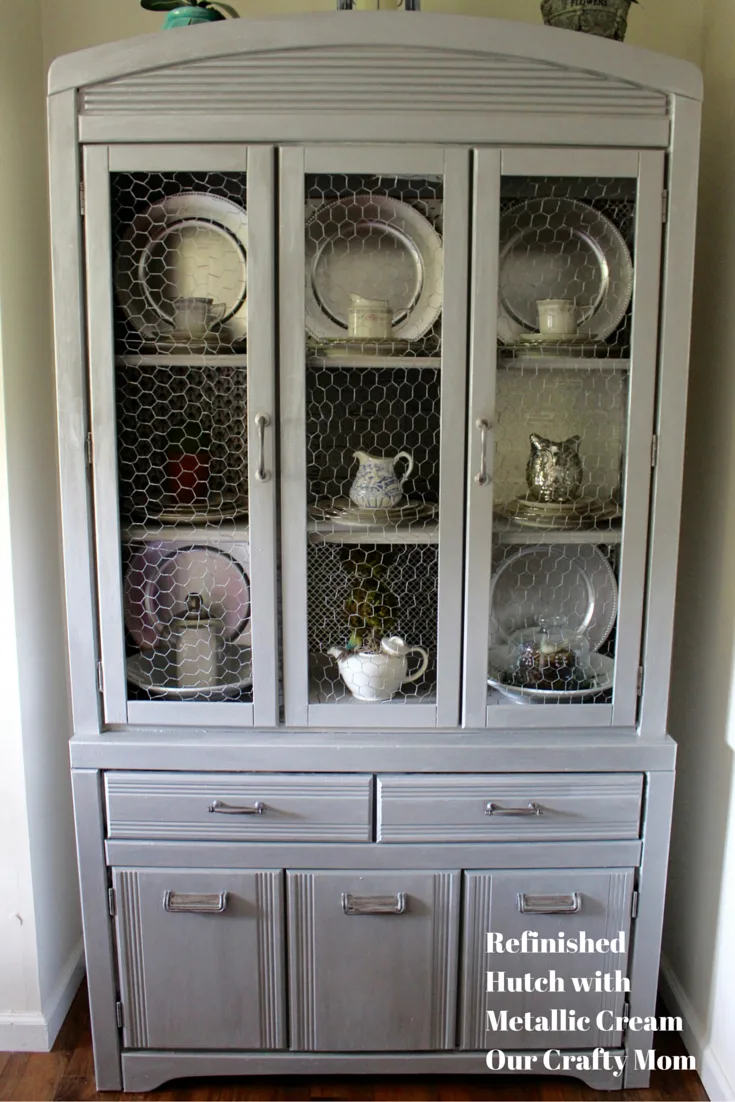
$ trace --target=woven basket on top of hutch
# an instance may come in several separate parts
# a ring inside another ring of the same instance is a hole
[[[645,1086],[655,1030],[628,1023],[654,1014],[675,756],[666,725],[681,480],[701,89],[700,74],[686,63],[570,32],[488,19],[412,14],[329,13],[154,34],[56,60],[50,75],[51,168],[62,500],[74,717],[71,751],[97,1082],[101,1089],[145,1090],[176,1075],[485,1071],[488,1049],[526,1055],[532,1072],[548,1048],[568,1054],[570,1071],[603,1088]],[[485,935],[518,936],[612,939],[587,956],[528,954],[503,967],[486,954]],[[553,967],[565,992],[487,993],[486,971],[545,977]],[[515,1030],[501,1015],[573,1010],[589,1027]],[[575,994],[570,979],[599,971],[623,977],[616,991]],[[613,1054],[605,1067],[591,1060],[596,1047]]]

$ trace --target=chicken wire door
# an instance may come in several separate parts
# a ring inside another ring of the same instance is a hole
[[[663,155],[655,152],[569,150],[476,151],[468,473],[468,566],[465,608],[464,723],[469,726],[511,727],[634,726],[636,719],[651,477],[662,227]]]
[[[93,473],[101,652],[100,681],[106,723],[241,725],[274,725],[278,715],[274,440],[274,150],[214,145],[206,147],[95,147],[85,150],[85,229],[87,258],[91,405],[90,459]]]
[[[360,727],[453,726],[459,722],[463,516],[463,480],[469,220],[469,151],[419,147],[404,149],[373,147],[283,149],[281,156],[281,408],[284,691],[287,724]]]

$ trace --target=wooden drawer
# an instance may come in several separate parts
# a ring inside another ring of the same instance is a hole
[[[643,779],[641,774],[580,774],[546,775],[382,775],[378,777],[378,841],[386,843],[429,842],[550,841],[635,839],[639,837]]]
[[[111,772],[105,776],[108,835],[111,839],[149,838],[153,839],[239,841],[334,841],[367,842],[371,840],[371,807],[372,777],[368,775],[300,775],[189,773]]]

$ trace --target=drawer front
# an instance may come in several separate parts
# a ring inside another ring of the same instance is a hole
[[[372,777],[368,775],[313,775],[131,773],[106,773],[106,798],[109,839],[143,839],[242,841],[333,841],[366,842],[371,841],[371,807]]]
[[[457,871],[317,871],[287,872],[291,1048],[304,1051],[369,1052],[445,1050],[455,1046],[460,877]]]
[[[378,777],[378,841],[386,843],[426,842],[474,842],[539,840],[546,841],[634,839],[639,838],[643,780],[640,774],[525,775],[382,775]]]
[[[617,1048],[623,1041],[616,1020],[624,1011],[634,870],[575,870],[474,871],[465,873],[460,1006],[460,1048],[475,1051],[493,1049],[566,1049]],[[509,1020],[531,1012],[533,1028],[517,1030]],[[610,990],[596,990],[599,976],[611,976]],[[569,943],[576,943],[581,952],[569,951]],[[518,939],[519,945],[507,945],[509,939]],[[560,940],[567,951],[559,952]],[[529,949],[524,951],[524,933]]]

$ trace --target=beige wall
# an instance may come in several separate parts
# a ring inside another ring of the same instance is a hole
[[[670,726],[680,749],[664,950],[670,977],[684,1002],[699,1046],[712,1097],[735,1098],[735,1047],[731,1041],[735,1011],[735,899],[730,887],[735,873],[735,813],[732,808],[734,731],[733,698],[735,658],[735,318],[735,146],[730,139],[735,125],[735,5],[732,0],[705,0],[702,44],[705,96],[694,317],[683,520]]]
[[[160,15],[142,10],[136,0],[40,0],[43,10],[44,55],[47,68],[54,58],[64,53],[158,29],[163,21]],[[646,0],[631,14],[628,41],[632,44],[656,50],[699,63],[702,13],[704,0]],[[540,22],[540,0],[422,0],[422,10]],[[230,0],[242,16],[260,17],[308,11],[332,11],[336,6],[335,0]],[[391,6],[390,0],[381,0],[382,6]]]
[[[3,11],[3,32],[0,38],[0,403],[0,567],[2,702],[0,729],[0,1048],[43,1044],[58,1006],[63,977],[79,965],[81,929],[76,882],[67,745],[70,732],[63,615],[50,312],[50,287],[40,0],[26,0]]]

